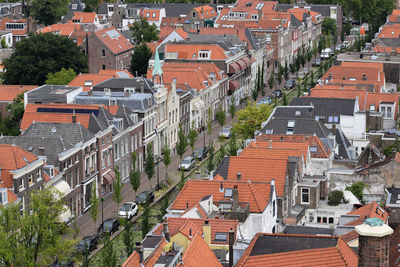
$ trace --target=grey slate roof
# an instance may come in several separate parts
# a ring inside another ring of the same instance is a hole
[[[311,11],[314,11],[321,14],[324,17],[330,17],[330,7],[338,7],[338,5],[332,5],[326,4],[328,5],[318,4],[307,4],[306,7],[310,7]],[[280,2],[277,6],[277,11],[286,11],[291,8],[292,8],[299,5],[293,4],[282,4]]]
[[[69,4],[69,10],[73,12],[77,11],[78,12],[83,12],[85,7],[85,5],[81,2],[83,1],[77,0],[71,0]],[[73,8],[73,5],[76,4],[76,8]]]
[[[245,49],[245,43],[240,40],[236,35],[226,35],[220,34],[222,35],[212,34],[209,35],[205,34],[189,33],[187,39],[183,42],[187,43],[204,44],[217,44],[223,48],[224,49],[229,51],[231,47],[239,47],[241,51]]]
[[[325,138],[329,135],[330,131],[326,126],[320,124],[320,122],[310,118],[287,118],[277,117],[270,120],[268,124],[262,129],[262,133],[267,133],[265,132],[269,130],[273,130],[271,134],[286,134],[288,127],[288,121],[294,121],[293,134],[308,135],[315,135],[321,138]]]
[[[156,92],[153,88],[153,83],[152,81],[148,79],[134,78],[111,78],[98,84],[94,86],[92,90],[95,91],[104,91],[105,88],[109,88],[112,92],[124,92],[124,88],[134,88],[136,92],[140,92],[141,85],[140,81],[143,80],[144,82],[144,92],[152,94]]]
[[[227,179],[228,175],[229,165],[230,157],[224,157],[224,158],[221,163],[216,170],[215,169],[214,176],[216,176],[218,174],[225,179]]]
[[[299,106],[301,107],[282,106],[278,106],[275,111],[273,115],[274,117],[289,118],[315,118],[314,109],[310,107],[305,107]]]
[[[283,233],[288,234],[308,235],[327,235],[331,236],[335,234],[334,233],[335,229],[331,228],[327,228],[311,227],[307,226],[291,225],[287,225],[283,231]]]
[[[354,113],[356,100],[354,99],[327,98],[307,97],[300,98],[295,98],[291,101],[290,106],[307,106],[314,105],[314,111],[315,115],[320,116],[325,116],[326,123],[329,116],[334,116],[347,115],[352,116]]]

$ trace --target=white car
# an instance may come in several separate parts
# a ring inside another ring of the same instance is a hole
[[[118,211],[118,217],[131,219],[134,215],[135,216],[138,210],[138,207],[136,203],[132,202],[127,202],[122,205],[122,206]]]
[[[179,165],[179,170],[190,171],[195,165],[195,158],[193,157],[187,157],[182,160],[182,161]]]

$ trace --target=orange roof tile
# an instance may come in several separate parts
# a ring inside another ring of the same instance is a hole
[[[395,38],[395,39],[399,38],[400,34],[400,25],[398,24],[385,24],[379,33],[377,37],[378,38]]]
[[[71,86],[82,87],[84,92],[85,91],[90,91],[92,87],[102,82],[112,78],[117,77],[115,78],[121,77],[118,73],[123,72],[126,74],[131,78],[133,78],[133,77],[128,71],[124,70],[100,70],[98,74],[80,74],[73,79],[68,85]]]
[[[210,60],[223,60],[229,58],[225,54],[225,50],[217,44],[190,44],[192,43],[172,44],[168,43],[165,47],[165,53],[178,53],[177,58],[180,59],[187,59],[194,60],[198,59],[198,55],[199,51],[211,51]]]
[[[231,10],[231,11],[236,12],[246,13],[247,14],[246,18],[248,19],[251,18],[251,14],[258,14],[259,10],[254,8],[259,4],[263,4],[260,10],[263,14],[270,12],[272,12],[276,9],[278,2],[276,1],[251,1],[252,5],[248,5],[247,3],[250,3],[246,0],[239,0]]]
[[[193,9],[198,13],[198,14],[199,19],[207,19],[212,18],[216,16],[217,16],[217,14],[214,9],[213,7],[206,5],[202,6],[200,6]]]
[[[101,30],[94,33],[101,42],[109,49],[115,54],[119,54],[128,51],[133,50],[133,45],[117,30],[113,27],[112,27]]]
[[[15,145],[4,144],[0,144],[0,161],[1,173],[0,177],[3,182],[3,186],[11,189],[14,185],[13,177],[10,171],[14,170],[19,169],[27,165],[27,162],[31,163],[38,159],[35,155]]]
[[[13,193],[15,192],[13,192],[9,189],[7,189],[7,193],[8,203],[12,203],[16,201],[17,201],[18,197]]]
[[[359,235],[355,230],[353,230],[349,232],[340,236],[344,241],[348,243],[356,239],[358,239]]]
[[[204,266],[205,267],[215,267],[222,266],[213,252],[199,233],[197,233],[192,240],[189,245],[182,258],[183,266],[192,267],[196,267],[194,266],[200,267]]]
[[[358,267],[358,256],[342,239],[337,237],[317,236],[292,235],[282,234],[272,234],[258,233],[253,239],[248,247],[236,265],[237,267],[246,266],[299,266],[299,259],[301,259],[301,266],[335,266]],[[324,238],[337,239],[337,245],[333,247],[320,248],[316,249],[307,249],[287,252],[255,255],[250,255],[250,254],[259,236],[262,235],[288,236],[287,237],[293,236],[293,238],[300,237]]]
[[[373,47],[374,52],[379,53],[391,53],[393,50],[394,49],[396,53],[400,53],[400,47],[392,47],[380,46],[377,46]]]
[[[159,258],[162,254],[163,250],[163,248],[167,243],[164,237],[162,237],[162,239],[155,250],[144,260],[143,265],[140,264],[140,258],[139,254],[135,251],[133,252],[123,264],[122,267],[140,267],[144,265],[144,267],[153,267]]]
[[[140,15],[145,18],[146,18],[147,21],[159,21],[160,19],[160,9],[156,9],[148,8],[147,7],[142,9]]]
[[[367,81],[369,82],[374,81],[378,81],[383,83],[384,79],[384,73],[380,69],[380,67],[364,66],[365,67],[359,66],[355,67],[351,66],[345,66],[332,66],[320,79],[325,80],[331,77],[332,79],[344,81],[351,80],[362,81]],[[366,79],[364,80],[364,74]]]
[[[0,101],[5,101],[10,102],[14,100],[14,99],[17,95],[26,91],[29,91],[38,87],[37,85],[0,85]]]
[[[352,225],[354,226],[362,224],[366,219],[371,218],[378,218],[382,220],[382,221],[386,223],[388,218],[388,213],[375,202],[372,202],[360,208],[347,213],[349,215],[360,215],[359,219],[353,221],[345,225]]]
[[[196,205],[204,196],[213,195],[213,201],[216,202],[224,200],[224,190],[220,191],[221,185],[225,188],[233,188],[236,184],[238,187],[239,202],[246,202],[250,204],[250,212],[255,213],[263,212],[269,202],[271,185],[268,183],[259,183],[239,181],[224,181],[202,180],[188,180],[171,206],[171,209],[180,210],[186,210]]]
[[[79,23],[86,24],[92,24],[96,23],[96,19],[97,15],[95,12],[74,12],[74,14],[72,18],[72,21],[79,21]]]
[[[2,18],[0,22],[0,30],[4,30],[11,31],[13,34],[13,36],[27,36],[28,32],[27,26],[26,19],[24,19],[16,20],[11,18],[5,17],[6,18]],[[22,29],[6,29],[6,24],[8,24],[9,23],[20,23],[24,24],[24,28]]]
[[[222,232],[226,233],[233,229],[236,237],[236,233],[238,224],[238,220],[216,219],[204,219],[190,218],[174,217],[170,217],[163,221],[168,223],[168,228],[171,235],[172,236],[179,232],[189,237],[189,229],[191,229],[192,235],[198,232],[203,233],[202,228],[206,220],[209,222],[211,229],[211,244],[228,243],[216,240],[216,232]],[[163,224],[161,224],[154,230],[153,234],[158,235],[162,235],[163,231]]]
[[[38,31],[42,33],[52,32],[54,33],[58,33],[62,36],[66,36],[69,37],[71,36],[73,32],[79,31],[81,29],[80,25],[72,23],[67,23],[69,24],[56,24],[50,25],[39,30]]]

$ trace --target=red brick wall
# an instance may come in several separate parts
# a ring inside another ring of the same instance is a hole
[[[380,267],[389,266],[389,255],[390,235],[383,237],[379,237],[359,236],[359,265],[357,266],[364,267]]]

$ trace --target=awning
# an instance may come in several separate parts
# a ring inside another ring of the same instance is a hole
[[[116,175],[114,171],[115,170],[110,170],[110,171],[103,175],[103,184],[106,185],[111,184],[113,181]]]
[[[235,62],[240,66],[241,71],[242,70],[243,70],[247,68],[247,67],[246,63],[242,60],[239,60]]]
[[[60,213],[59,218],[60,222],[67,222],[71,219],[72,215],[71,211],[65,204],[64,206],[64,210],[65,210],[61,215]]]
[[[247,67],[250,67],[252,63],[250,59],[247,57],[243,57],[242,59],[245,63]]]
[[[66,181],[62,180],[59,181],[52,186],[59,191],[63,196],[67,196],[72,190]]]
[[[200,99],[196,101],[191,105],[193,105],[193,109],[199,111],[201,111],[205,106],[205,104],[203,100]]]
[[[235,80],[231,80],[230,82],[229,80],[229,90],[235,91],[236,90],[240,88],[240,84],[239,81]]]
[[[235,62],[236,63],[231,63],[229,66],[229,72],[227,73],[231,74],[236,73],[241,71],[239,70],[241,70],[239,65]]]

